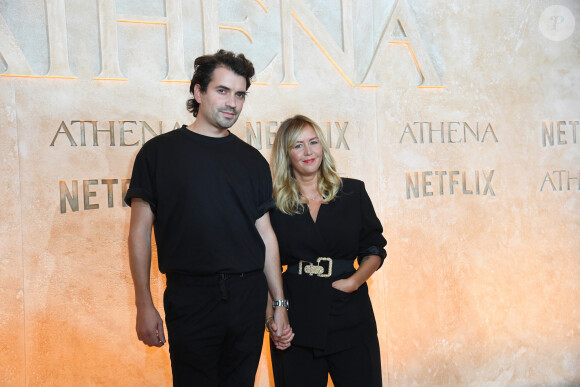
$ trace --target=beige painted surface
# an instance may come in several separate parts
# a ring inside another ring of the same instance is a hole
[[[0,379],[9,385],[23,385],[25,376],[25,332],[23,275],[23,263],[21,225],[21,212],[19,157],[16,118],[16,108],[14,98],[14,88],[5,86],[0,89],[0,94],[2,102],[0,106],[0,152],[1,156],[0,171],[3,183],[0,187],[0,194],[3,199],[2,204],[0,228],[0,294],[0,331],[7,333],[0,336]]]
[[[126,244],[130,211],[122,205],[123,180],[129,178],[133,160],[142,143],[154,135],[141,124],[145,121],[157,134],[193,120],[185,109],[193,58],[219,47],[244,52],[255,63],[258,74],[241,117],[232,131],[270,157],[269,140],[282,120],[295,113],[307,114],[329,130],[332,148],[342,174],[364,180],[388,238],[388,260],[369,282],[378,323],[384,386],[580,386],[580,203],[580,88],[580,2],[563,0],[555,10],[551,1],[376,0],[372,1],[268,1],[244,0],[195,2],[171,0],[66,2],[62,0],[0,2],[0,132],[2,210],[0,228],[0,337],[0,386],[172,385],[168,348],[146,349],[134,334],[135,311]],[[265,341],[255,386],[273,385]],[[160,309],[165,280],[153,264],[152,295]],[[116,19],[129,19],[168,24],[126,23]],[[78,183],[78,205],[61,195],[73,196]],[[553,137],[545,134],[552,124]]]

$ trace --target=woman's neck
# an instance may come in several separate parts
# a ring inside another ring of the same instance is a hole
[[[302,195],[308,198],[312,198],[319,195],[318,186],[318,178],[317,174],[312,176],[296,176],[297,183],[299,188]]]

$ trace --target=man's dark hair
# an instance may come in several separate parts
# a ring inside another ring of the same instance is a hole
[[[190,93],[194,96],[194,86],[199,83],[201,91],[206,92],[207,88],[213,77],[214,70],[219,67],[226,67],[238,75],[243,76],[246,81],[246,90],[250,87],[251,79],[254,75],[255,71],[252,63],[242,54],[237,55],[232,52],[221,49],[216,53],[212,55],[206,55],[198,57],[194,63],[194,67],[195,71],[190,84]],[[187,101],[187,110],[191,112],[196,118],[199,110],[199,104],[194,97]]]

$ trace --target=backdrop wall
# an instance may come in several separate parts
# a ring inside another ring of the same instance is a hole
[[[325,130],[342,175],[364,179],[388,238],[388,260],[369,282],[378,323],[385,386],[580,386],[580,200],[580,83],[580,2],[573,0],[504,1],[422,0],[231,0],[227,1],[139,0],[52,0],[0,1],[0,196],[2,200],[0,231],[0,380],[2,386],[97,385],[160,386],[172,384],[168,348],[150,349],[139,343],[134,332],[135,309],[126,248],[130,210],[122,204],[135,155],[146,140],[194,120],[184,107],[195,57],[222,48],[244,53],[254,62],[258,74],[234,133],[270,157],[272,139],[281,121],[297,112],[314,118]],[[153,296],[160,309],[164,280],[155,266],[152,271]],[[263,356],[256,379],[257,387],[272,384],[268,360]]]

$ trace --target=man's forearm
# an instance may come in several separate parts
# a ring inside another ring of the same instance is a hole
[[[268,284],[269,291],[271,295],[274,300],[279,300],[284,299],[284,296],[282,283],[281,268],[279,259],[278,254],[270,254],[270,257],[267,250],[267,254],[264,267],[264,271]]]
[[[133,236],[130,240],[129,248],[130,252],[130,266],[135,292],[135,302],[137,307],[152,305],[153,304],[150,287],[151,248],[145,242],[143,237]]]
[[[131,218],[128,243],[129,251],[130,268],[135,290],[135,301],[137,306],[146,306],[153,305],[150,289],[151,249],[151,231],[154,217],[152,212],[148,203],[141,199],[135,198],[132,201]]]
[[[282,283],[280,260],[277,239],[270,222],[269,214],[265,213],[261,218],[256,221],[256,226],[265,246],[265,255],[264,272],[268,283],[268,287],[271,295],[274,300],[279,300],[284,298]]]

